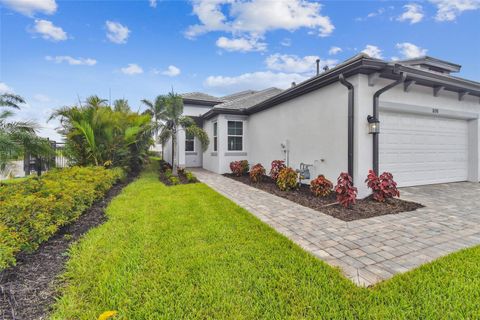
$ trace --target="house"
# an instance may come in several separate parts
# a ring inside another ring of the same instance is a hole
[[[269,170],[272,159],[284,159],[292,168],[299,168],[301,163],[309,164],[312,177],[321,174],[334,181],[343,170],[349,172],[359,190],[359,197],[370,194],[364,182],[369,169],[392,172],[400,187],[461,181],[479,181],[479,146],[480,83],[454,76],[461,69],[460,65],[427,56],[415,59],[388,62],[360,54],[332,68],[286,90],[272,88],[261,91],[246,91],[223,97],[215,97],[199,93],[184,94],[185,114],[193,117],[207,131],[211,142],[207,150],[201,150],[199,142],[181,132],[179,138],[179,165],[184,166],[201,167],[219,173],[229,172],[230,161],[246,159],[250,164],[261,163]],[[166,160],[172,147],[167,145]]]

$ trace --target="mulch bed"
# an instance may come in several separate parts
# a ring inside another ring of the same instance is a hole
[[[178,172],[178,177],[180,182],[176,185],[195,183],[199,181],[192,182],[187,179],[185,175],[185,173],[180,170]],[[172,186],[175,184],[172,184],[170,180],[165,176],[164,172],[160,172],[159,179],[161,182],[168,186]]]
[[[70,245],[78,239],[89,230],[105,222],[106,218],[104,211],[106,207],[113,198],[118,195],[125,186],[135,179],[134,174],[122,182],[116,184],[108,191],[103,199],[96,202],[74,222],[60,229],[52,238],[40,245],[39,249],[32,253],[21,253],[17,255],[17,262],[16,266],[0,271],[0,319],[8,320],[13,319],[46,319],[50,307],[55,300],[59,283],[57,276],[63,272],[68,257],[66,253]]]
[[[178,173],[177,178],[179,179],[179,183],[177,184],[173,184],[169,178],[165,174],[167,170],[172,170],[172,168],[170,164],[163,160],[160,160],[159,173],[159,180],[163,183],[168,186],[178,185],[185,184],[195,183],[200,182],[196,179],[191,181],[187,178],[185,173],[186,173],[185,169],[178,169]]]
[[[344,221],[351,221],[379,216],[404,212],[413,211],[424,206],[414,202],[405,201],[400,199],[389,199],[382,203],[373,200],[369,197],[357,200],[357,203],[349,209],[340,206],[336,201],[334,192],[327,197],[316,197],[311,193],[308,185],[302,184],[297,190],[287,191],[281,191],[270,177],[264,176],[261,182],[257,183],[252,183],[247,175],[238,177],[232,174],[223,174],[225,176],[248,185],[275,195],[282,197],[299,204],[308,207]]]

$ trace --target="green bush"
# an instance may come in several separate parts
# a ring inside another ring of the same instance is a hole
[[[38,245],[47,240],[61,227],[77,219],[85,209],[91,206],[94,201],[102,197],[116,181],[124,177],[124,171],[119,168],[109,170],[102,167],[73,167],[65,169],[51,171],[39,178],[32,178],[22,183],[3,186],[0,186],[0,270],[15,263],[15,254],[21,251],[31,251],[37,249]]]
[[[190,171],[186,171],[185,175],[189,183],[194,183],[198,182],[198,180],[195,175],[191,172]]]
[[[174,176],[170,176],[169,179],[169,180],[172,185],[176,185],[180,184],[180,181],[178,177]]]

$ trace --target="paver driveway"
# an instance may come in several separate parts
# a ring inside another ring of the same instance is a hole
[[[401,190],[402,199],[418,202],[426,206],[415,211],[348,222],[342,221],[327,215],[214,173],[201,169],[194,169],[195,173],[200,180],[246,209],[271,226],[319,258],[332,265],[340,267],[344,275],[359,285],[367,286],[388,278],[399,272],[404,272],[449,253],[480,243],[480,184],[467,182],[403,188]]]

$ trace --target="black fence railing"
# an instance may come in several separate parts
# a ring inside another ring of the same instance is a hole
[[[27,153],[24,156],[24,167],[25,175],[29,175],[32,173],[36,173],[37,175],[41,175],[43,171],[44,172],[49,170],[53,168],[61,168],[68,167],[68,160],[65,154],[65,143],[59,142],[51,141],[51,143],[54,153],[52,156],[48,157],[34,155]]]

